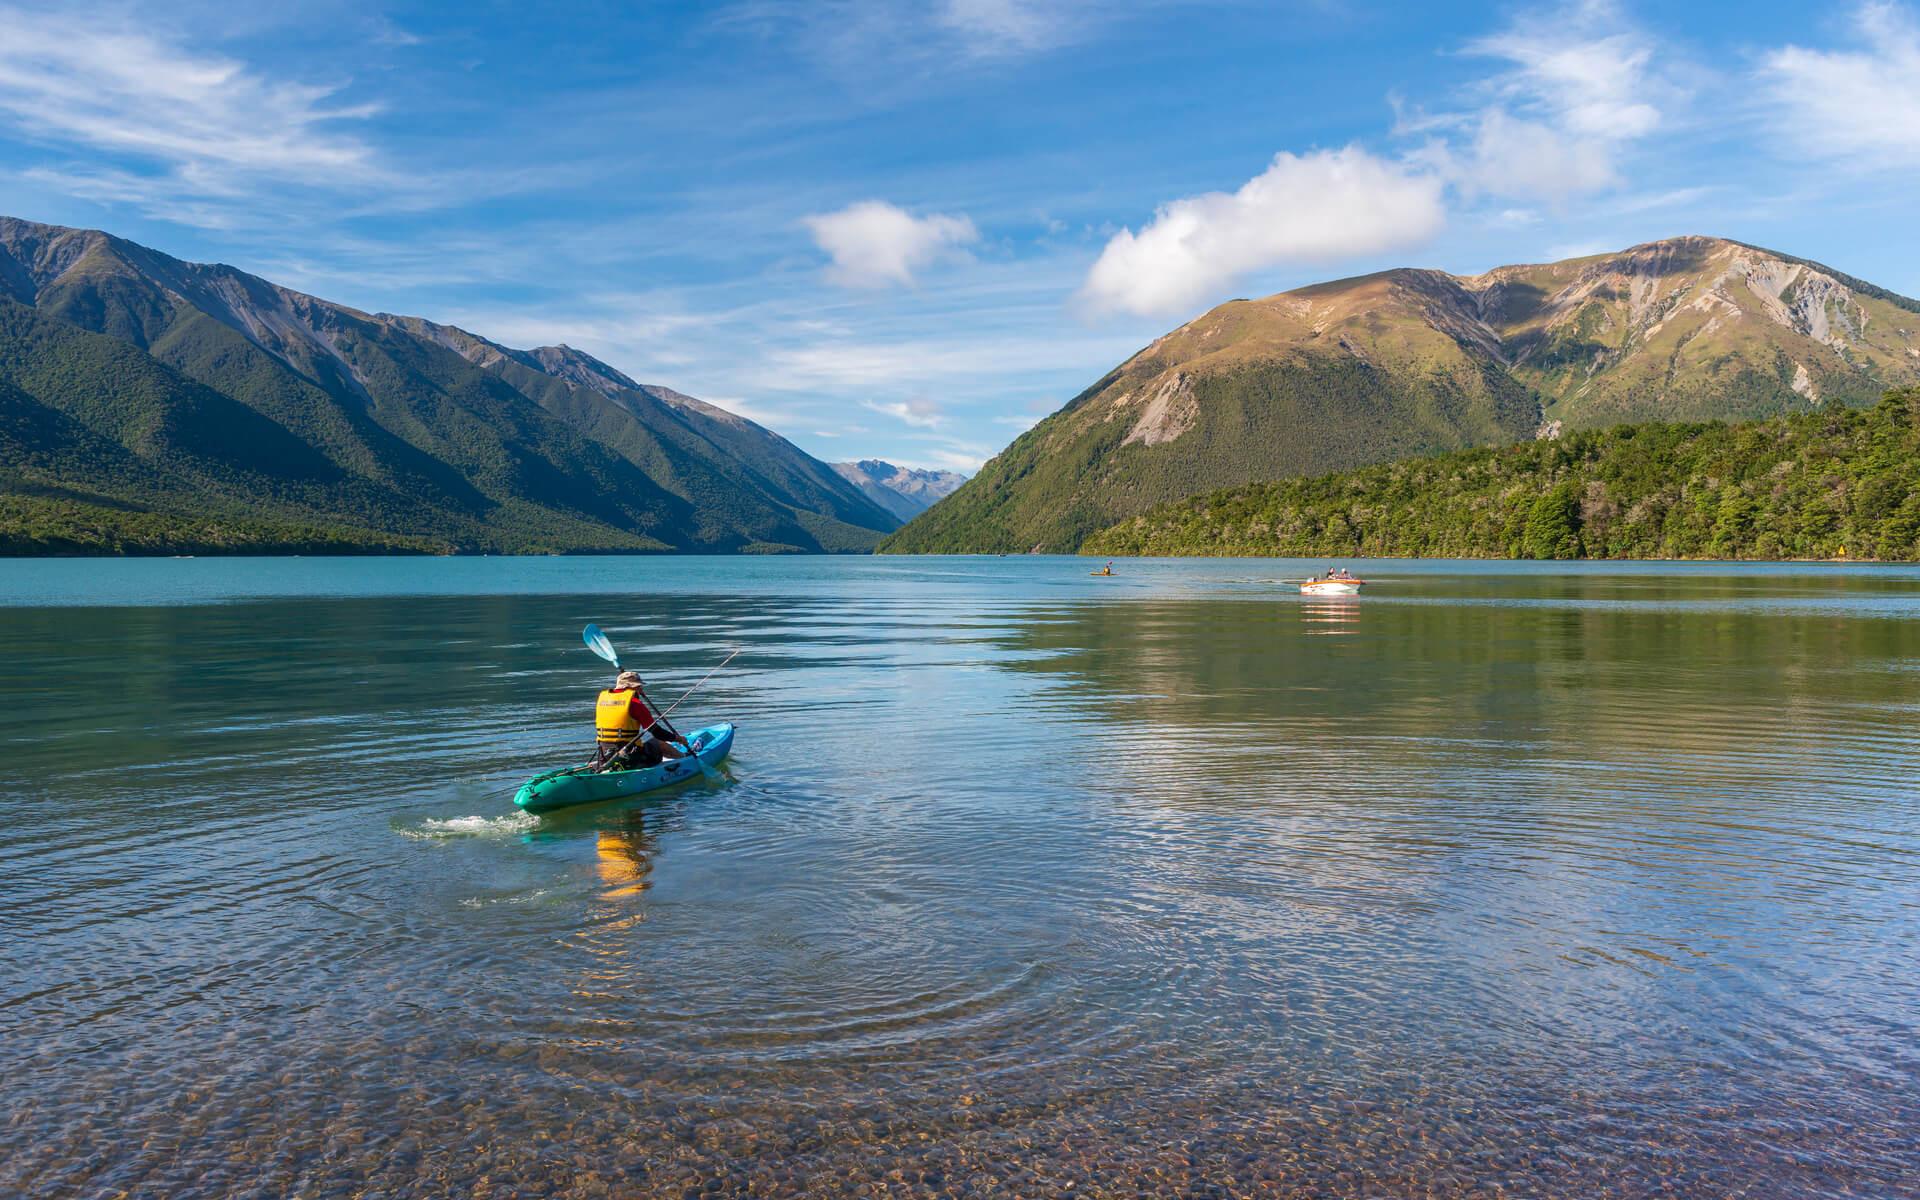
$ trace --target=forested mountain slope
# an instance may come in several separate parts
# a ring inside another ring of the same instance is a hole
[[[641,385],[583,353],[563,346],[517,352],[452,326],[335,305],[222,265],[186,263],[107,234],[0,218],[0,545],[11,553],[306,548],[529,551],[866,550],[899,521],[822,463],[753,422],[669,390]]]
[[[1891,392],[1873,409],[1839,407],[1745,423],[1648,423],[1587,431],[1505,447],[1459,451],[1316,477],[1237,487],[1161,506],[1094,535],[1083,547],[1090,554],[1571,558],[1873,558],[1912,561],[1920,554],[1920,387]]]

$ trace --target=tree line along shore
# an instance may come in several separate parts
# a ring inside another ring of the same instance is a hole
[[[1920,387],[1891,391],[1873,408],[1839,407],[1741,423],[1645,423],[1577,433],[1510,446],[1462,450],[1319,476],[1239,486],[1168,503],[1095,534],[1080,547],[1088,555],[1593,559],[1920,559]]]
[[[1783,417],[1735,423],[1641,423],[1504,446],[1453,451],[1318,476],[1242,485],[1171,502],[1093,534],[1078,549],[1086,555],[1582,559],[1920,560],[1920,387],[1890,391],[1870,409],[1835,406]],[[636,547],[544,544],[534,538],[475,545],[359,527],[287,520],[216,502],[189,516],[51,487],[0,494],[0,555],[616,553]]]

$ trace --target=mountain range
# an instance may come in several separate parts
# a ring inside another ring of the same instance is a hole
[[[109,234],[0,217],[0,553],[309,551],[634,552],[1072,551],[1094,533],[1168,502],[1228,487],[1633,422],[1749,418],[1871,403],[1886,389],[1920,382],[1920,303],[1811,261],[1722,239],[1689,236],[1561,262],[1497,268],[1474,277],[1403,268],[1222,305],[1156,340],[1015,441],[971,479],[871,460],[826,465],[755,422],[667,387],[642,383],[564,344],[518,351],[451,325],[330,303],[225,265],[188,263]]]
[[[188,263],[106,233],[0,218],[0,551],[16,553],[260,550],[527,551],[866,551],[901,521],[892,509],[776,434],[742,417],[667,388],[643,384],[566,345],[516,351],[454,326],[330,303],[225,265]]]
[[[1758,418],[1828,405],[1868,406],[1887,389],[1920,381],[1920,303],[1811,261],[1723,239],[1684,237],[1549,264],[1501,267],[1473,277],[1403,268],[1221,305],[1153,342],[1012,443],[961,488],[880,544],[883,552],[1072,551],[1097,531],[1170,501],[1238,484],[1327,473],[1441,450],[1506,443],[1631,422]]]
[[[967,477],[953,471],[904,468],[876,459],[831,464],[833,470],[870,498],[902,521],[909,520],[961,486]]]

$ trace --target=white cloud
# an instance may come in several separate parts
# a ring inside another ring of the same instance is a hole
[[[904,81],[922,85],[928,78],[975,66],[980,60],[1007,60],[1040,54],[1093,38],[1151,6],[1084,0],[877,0],[738,0],[721,8],[712,19],[713,29],[754,35],[789,52],[797,52],[838,72],[856,75],[869,91],[891,92]]]
[[[873,411],[893,417],[907,424],[920,428],[937,429],[945,424],[947,418],[937,403],[926,397],[914,397],[907,400],[898,402],[884,402],[866,401],[865,406]]]
[[[1060,3],[1042,3],[1037,0],[943,0],[936,13],[939,23],[960,35],[976,52],[981,54],[1024,52],[1048,47],[1065,36],[1068,23]]]
[[[917,218],[898,207],[882,201],[864,201],[835,212],[803,218],[817,245],[833,259],[827,278],[844,286],[866,288],[911,284],[916,271],[978,239],[978,232],[967,217],[933,214]]]
[[[1493,216],[1490,223],[1503,227],[1516,228],[1537,224],[1541,217],[1534,210],[1519,208],[1504,209]]]
[[[835,342],[770,348],[747,374],[755,387],[793,391],[838,391],[951,387],[957,381],[995,377],[1003,379],[1052,371],[1081,363],[1101,369],[1137,350],[1137,343],[1125,337],[1100,336],[1079,340],[1043,333],[1030,336],[971,333],[949,339],[906,339],[888,342]]]
[[[1659,192],[1625,195],[1609,203],[1609,210],[1614,213],[1629,214],[1645,212],[1694,204],[1713,194],[1718,189],[1710,184],[1664,190]]]
[[[1465,148],[1443,143],[1427,151],[1432,160],[1444,164],[1456,184],[1468,195],[1487,193],[1558,203],[1618,185],[1622,148],[1654,132],[1664,120],[1660,107],[1678,92],[1655,71],[1653,41],[1627,23],[1607,0],[1586,0],[1569,13],[1523,19],[1504,31],[1470,43],[1467,52],[1505,60],[1511,67],[1487,83],[1494,102],[1451,122],[1472,130]]]
[[[642,382],[660,382],[646,377],[687,362],[687,337],[712,325],[715,314],[685,312],[671,293],[643,292],[587,294],[579,306],[546,312],[521,306],[457,308],[443,319],[508,345],[521,348],[566,343],[620,366]]]
[[[1920,27],[1911,11],[1892,3],[1869,3],[1856,10],[1854,25],[1861,46],[1852,50],[1812,50],[1790,45],[1765,55],[1761,72],[1769,99],[1777,106],[1777,128],[1802,151],[1825,159],[1844,161],[1871,168],[1920,166]]]
[[[1620,248],[1617,241],[1601,240],[1585,240],[1581,241],[1559,243],[1550,245],[1545,252],[1545,260],[1552,261],[1580,258],[1616,251]]]
[[[1542,122],[1513,117],[1497,107],[1484,113],[1477,123],[1468,159],[1460,167],[1460,181],[1469,191],[1535,198],[1556,202],[1609,187],[1618,181],[1611,147],[1602,140],[1571,136],[1564,130]]]
[[[1645,36],[1626,26],[1612,5],[1603,0],[1586,0],[1571,13],[1523,21],[1506,31],[1471,43],[1470,52],[1509,60],[1516,66],[1502,82],[1503,89],[1520,103],[1548,111],[1556,125],[1572,135],[1609,141],[1635,138],[1652,132],[1662,120],[1659,110],[1648,102],[1652,46]]]
[[[237,198],[264,180],[341,189],[388,177],[366,142],[339,131],[339,124],[372,116],[373,107],[331,103],[340,86],[281,82],[230,58],[197,54],[136,29],[112,26],[98,11],[80,16],[0,6],[0,115],[27,138],[50,145],[118,155],[156,170],[152,173],[98,167],[46,171],[45,180],[70,179],[77,193],[103,199],[120,198],[138,187],[179,207],[181,197]]]
[[[970,475],[978,471],[997,451],[974,446],[958,446],[951,448],[929,450],[919,461],[897,464],[928,469],[946,469]]]
[[[74,167],[66,169],[30,167],[20,173],[21,178],[43,184],[62,194],[109,205],[129,205],[164,220],[201,229],[224,230],[238,226],[237,214],[224,193],[216,195],[181,194],[181,189],[156,187],[153,177],[107,167]]]
[[[1380,158],[1354,146],[1336,151],[1276,155],[1268,169],[1232,193],[1216,192],[1177,200],[1160,207],[1152,221],[1138,232],[1123,230],[1110,240],[1089,273],[1081,291],[1082,301],[1096,313],[1123,312],[1146,316],[1186,312],[1217,298],[1240,275],[1281,264],[1322,262],[1413,245],[1435,234],[1445,222],[1440,176]]]
[[[721,395],[717,396],[701,396],[695,397],[751,421],[776,433],[783,428],[791,428],[803,419],[802,415],[786,408],[769,406],[737,396]]]

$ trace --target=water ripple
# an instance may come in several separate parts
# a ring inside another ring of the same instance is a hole
[[[0,1194],[1125,1195],[1422,1196],[1897,1195],[1920,1173],[1920,1023],[1911,1002],[1920,854],[1912,666],[1920,660],[1920,573],[1384,567],[1368,597],[1333,605],[1274,589],[1288,565],[1133,563],[1122,586],[1089,592],[1082,563],[996,560],[677,563],[667,583],[652,561],[352,566],[323,588],[308,565],[217,579],[155,564],[157,607],[95,608],[79,633],[63,607],[12,607],[0,629],[0,743],[9,749],[0,788],[0,1070],[8,1080]],[[742,728],[724,779],[534,819],[508,803],[521,778],[585,754],[585,709],[605,670],[576,646],[584,622],[600,621],[661,696],[673,698],[736,644],[744,650],[688,707]],[[139,690],[107,713],[79,686],[112,664]]]

